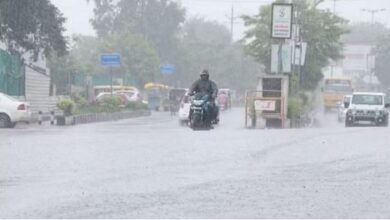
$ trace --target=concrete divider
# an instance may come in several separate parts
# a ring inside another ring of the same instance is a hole
[[[140,117],[150,116],[151,115],[151,111],[147,110],[139,110],[137,111],[129,111],[110,113],[98,113],[81,115],[73,116],[57,116],[57,125],[62,126],[74,125],[83,124],[94,123],[98,122],[111,121]]]

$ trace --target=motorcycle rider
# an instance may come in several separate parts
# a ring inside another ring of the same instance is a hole
[[[200,74],[200,79],[199,79],[193,83],[189,90],[188,94],[191,95],[198,93],[202,94],[203,95],[209,95],[209,108],[208,112],[210,113],[208,118],[207,121],[210,125],[213,120],[218,120],[218,109],[215,103],[215,99],[217,98],[218,91],[217,84],[213,81],[208,78],[210,78],[209,73],[207,69],[204,69]]]

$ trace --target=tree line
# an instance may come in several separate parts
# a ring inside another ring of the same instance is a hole
[[[96,32],[96,36],[73,35],[70,39],[64,36],[64,23],[66,19],[58,9],[48,0],[1,0],[0,5],[0,39],[7,44],[8,51],[21,54],[27,51],[31,52],[33,58],[43,51],[48,58],[54,84],[67,84],[67,73],[82,73],[88,75],[107,74],[107,69],[99,64],[99,55],[103,53],[116,52],[121,53],[122,65],[113,71],[129,80],[134,86],[142,87],[144,83],[152,81],[166,83],[172,86],[188,87],[196,79],[203,68],[209,69],[212,77],[222,87],[229,87],[243,91],[255,87],[258,74],[262,72],[270,73],[271,44],[275,43],[270,37],[271,5],[260,7],[257,16],[242,16],[247,30],[242,40],[233,42],[230,31],[222,24],[202,18],[187,18],[185,9],[178,1],[162,0],[94,0],[94,14],[91,23]],[[342,59],[343,45],[340,38],[348,33],[348,24],[346,20],[326,10],[318,9],[319,0],[315,5],[312,1],[294,0],[294,8],[299,19],[293,22],[301,23],[303,40],[308,43],[307,58],[301,74],[303,84],[301,89],[313,90],[322,78],[322,69],[332,60]],[[158,68],[163,64],[175,65],[176,72],[171,75],[162,75]],[[382,50],[377,52],[385,54]]]

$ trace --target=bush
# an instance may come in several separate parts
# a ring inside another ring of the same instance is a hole
[[[86,106],[87,104],[87,103],[86,99],[81,96],[77,95],[76,94],[73,98],[74,101],[77,106],[77,107],[81,107],[82,108]]]
[[[304,114],[305,108],[305,100],[300,96],[296,96],[292,97],[289,97],[288,106],[288,118],[291,119],[297,118]]]
[[[73,114],[75,103],[70,99],[61,98],[58,102],[57,105],[57,107],[63,111],[65,116],[69,116]]]
[[[142,102],[130,102],[126,107],[127,109],[132,110],[146,110],[148,109],[148,105]]]
[[[122,101],[120,97],[108,97],[103,99],[102,107],[104,112],[116,112],[120,111],[120,107],[122,103]]]

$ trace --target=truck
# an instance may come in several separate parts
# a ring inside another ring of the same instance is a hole
[[[324,86],[322,90],[323,95],[323,99],[324,109],[326,112],[338,108],[339,103],[342,103],[345,96],[347,95],[351,95],[354,91],[352,80],[351,78],[347,77],[330,77],[324,79]]]

